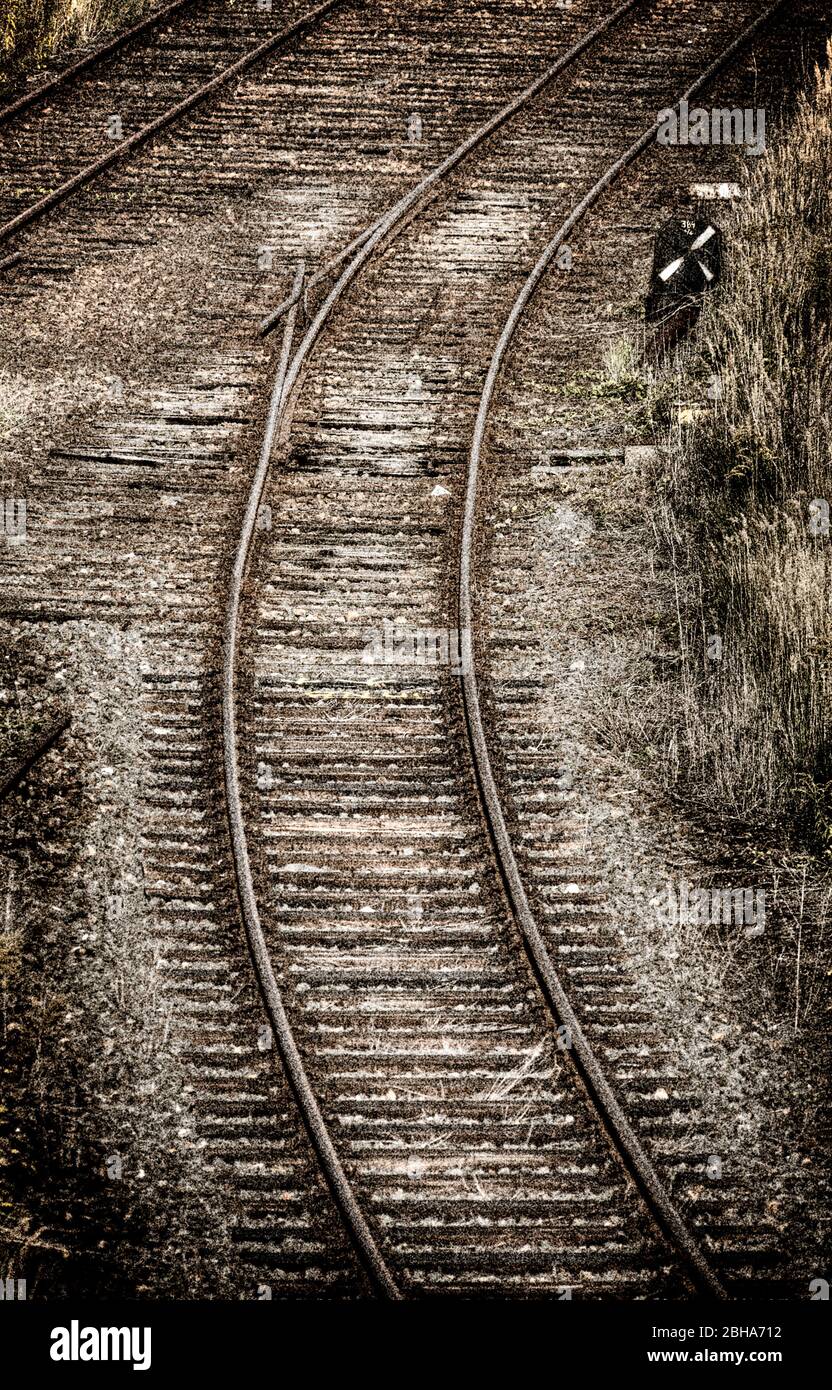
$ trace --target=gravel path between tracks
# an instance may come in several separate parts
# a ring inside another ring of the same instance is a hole
[[[622,736],[622,723],[649,690],[651,662],[657,657],[656,620],[672,609],[672,583],[657,570],[648,503],[639,471],[616,462],[543,480],[535,489],[527,518],[516,514],[505,519],[516,545],[534,555],[528,602],[511,605],[515,618],[527,607],[526,633],[535,633],[538,659],[526,667],[543,666],[545,691],[529,715],[529,729],[558,748],[558,764],[581,847],[577,858],[603,885],[607,914],[614,925],[621,964],[664,1044],[676,1085],[656,1087],[652,1097],[671,1112],[680,1098],[696,1093],[698,1110],[686,1120],[693,1143],[707,1150],[715,1176],[688,1176],[682,1190],[686,1198],[707,1201],[707,1190],[739,1173],[756,1174],[766,1219],[786,1248],[796,1286],[822,1274],[828,1253],[822,1225],[816,1225],[829,1183],[824,1112],[828,1104],[826,947],[832,904],[832,882],[815,870],[805,889],[802,867],[783,846],[771,846],[765,858],[711,828],[696,824],[668,802],[641,758],[635,729]],[[766,935],[748,938],[744,926],[677,922],[669,907],[685,883],[694,887],[764,886],[767,908]],[[802,935],[800,1028],[794,1029],[797,932]],[[539,613],[557,614],[557,624],[539,623]]]

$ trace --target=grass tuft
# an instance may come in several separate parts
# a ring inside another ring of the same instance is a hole
[[[108,31],[120,29],[137,20],[161,0],[7,0],[0,18],[0,57],[2,64],[0,87],[43,65],[63,50],[88,45]]]

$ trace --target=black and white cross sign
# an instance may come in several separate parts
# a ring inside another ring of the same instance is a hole
[[[676,218],[664,224],[656,234],[651,280],[646,300],[646,317],[649,322],[662,322],[684,308],[688,308],[716,283],[719,277],[721,256],[721,232],[713,223],[701,218],[694,221]]]

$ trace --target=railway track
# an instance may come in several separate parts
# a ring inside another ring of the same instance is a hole
[[[161,399],[142,395],[73,431],[49,456],[42,496],[29,509],[43,546],[21,575],[11,616],[31,621],[139,623],[145,653],[135,701],[143,738],[142,859],[147,894],[213,1183],[230,1197],[243,1288],[259,1280],[282,1296],[377,1292],[670,1297],[690,1292],[686,1262],[644,1218],[644,1200],[620,1162],[519,950],[474,781],[457,680],[445,668],[378,662],[389,628],[447,630],[455,599],[461,475],[494,326],[509,310],[528,251],[601,173],[611,131],[624,149],[658,109],[694,78],[704,42],[717,54],[755,9],[681,6],[622,6],[626,30],[592,32],[591,15],[564,15],[558,88],[535,90],[505,123],[460,97],[431,164],[446,171],[441,200],[424,209],[436,186],[408,147],[371,191],[341,208],[336,194],[322,264],[352,238],[356,251],[309,325],[272,402],[281,491],[267,491],[271,529],[253,529],[262,496],[248,505],[249,571],[241,548],[235,582],[242,609],[225,633],[225,781],[217,768],[214,704],[228,537],[224,512],[238,509],[248,460],[261,453],[260,486],[272,452],[261,448],[263,354],[250,341],[286,282],[268,273],[251,294],[251,245],[268,236],[281,269],[297,260],[298,207],[309,220],[316,204],[295,202],[246,229],[248,260],[239,250],[239,227],[222,250],[224,311],[197,299]],[[38,276],[11,289],[13,303],[52,293],[67,268],[98,257],[111,273],[126,245],[142,248],[143,221],[167,204],[184,220],[206,216],[208,199],[194,177],[219,130],[263,112],[262,91],[242,92],[185,139],[181,155],[150,145],[139,159],[73,199],[26,242]],[[343,61],[355,76],[389,62],[370,19],[343,11],[344,31],[291,59],[277,88],[287,110],[317,81],[338,113],[358,86],[328,86],[328,65]],[[259,148],[223,151],[212,192],[268,184],[274,128],[265,127]],[[71,476],[90,501],[83,562],[47,512]],[[320,154],[313,124],[288,129],[306,178],[323,187],[339,136]],[[298,1057],[292,1080],[318,1150],[313,1160],[270,1052],[274,1041]],[[233,919],[239,895],[271,1019],[266,1036]],[[499,71],[507,45],[485,25],[472,72]],[[496,140],[463,143],[465,163],[436,157],[486,117]],[[225,792],[237,827],[236,884],[219,829]],[[517,7],[517,27],[533,50],[541,16]],[[435,52],[455,51],[449,20],[435,12]],[[90,210],[119,206],[124,225],[89,226]],[[239,831],[247,826],[250,886],[240,889]],[[172,529],[157,528],[151,501],[171,506]],[[336,1211],[330,1209],[316,1170],[321,1152]],[[353,138],[353,168],[360,169],[368,136]],[[364,266],[361,304],[346,292]],[[124,553],[126,570],[114,579],[114,555]]]
[[[468,464],[459,559],[458,631],[467,634],[466,668],[461,677],[467,731],[485,818],[502,880],[536,975],[556,1020],[567,1029],[576,1061],[604,1123],[641,1188],[653,1216],[668,1235],[688,1265],[701,1291],[726,1298],[726,1289],[668,1191],[620,1103],[599,1054],[583,1028],[528,899],[494,772],[481,710],[474,654],[475,613],[472,598],[472,565],[481,456],[498,379],[518,325],[532,297],[574,229],[617,178],[655,141],[659,121],[653,123],[608,167],[570,213],[543,250],[515,300],[493,352],[480,399]],[[673,103],[677,107],[698,97],[731,60],[782,7],[782,0],[767,6]]]
[[[19,95],[13,100],[0,108],[0,126],[45,101],[52,95],[95,68],[109,58],[123,50],[193,3],[195,0],[173,0],[151,12],[130,28],[121,31],[74,62],[58,70],[50,77]]]
[[[136,849],[111,867],[116,884],[126,872],[141,876],[165,988],[191,1087],[208,1182],[229,1206],[241,1286],[250,1297],[260,1280],[288,1296],[337,1296],[363,1287],[349,1250],[339,1248],[338,1220],[328,1209],[271,1054],[261,1039],[262,1018],[237,935],[211,722],[216,618],[213,609],[227,550],[225,513],[236,505],[243,479],[239,437],[254,428],[263,354],[252,335],[281,281],[266,270],[251,287],[258,244],[273,241],[279,266],[296,253],[299,226],[319,226],[324,212],[334,247],[391,201],[422,165],[494,112],[493,79],[506,65],[506,33],[475,7],[452,18],[438,5],[421,11],[415,29],[401,10],[387,11],[382,34],[375,14],[351,13],[267,72],[194,115],[196,130],[146,150],[64,204],[26,238],[32,274],[8,282],[5,313],[25,343],[40,318],[57,327],[54,370],[59,384],[73,368],[81,384],[107,373],[123,381],[124,399],[92,400],[82,419],[63,415],[54,389],[42,444],[31,416],[21,446],[15,492],[29,498],[30,544],[23,555],[9,553],[8,617],[54,635],[52,661],[64,664],[63,641],[101,644],[96,670],[81,677],[107,702],[117,679],[120,708],[131,704],[140,740],[113,757],[118,785],[134,789],[129,797],[109,796],[100,828],[102,861],[119,835]],[[563,41],[555,41],[538,11],[518,6],[510,52],[512,79],[520,88],[539,75],[541,53],[568,49],[587,27],[587,16],[563,16]],[[159,318],[135,342],[120,305],[134,297],[136,276],[143,288],[141,316],[162,297]],[[66,275],[74,274],[73,296],[92,352],[78,352],[65,296]],[[277,139],[287,151],[282,204],[270,201]],[[262,217],[245,220],[231,199],[261,187]],[[414,147],[405,134],[414,105],[425,119],[425,141]],[[362,184],[368,148],[379,162],[378,177]],[[83,864],[78,864],[71,891],[85,894]],[[131,825],[134,805],[141,805],[139,842]],[[316,91],[317,111],[308,115],[307,91]],[[333,166],[343,175],[344,191],[330,181]],[[127,645],[117,634],[126,628],[138,636]],[[33,456],[40,460],[31,477],[23,473]],[[161,235],[164,260],[152,249]],[[356,116],[356,92],[366,96]]]
[[[135,27],[133,37],[150,35],[162,51],[157,90],[151,90],[143,74],[141,105],[138,111],[132,98],[136,87],[135,66],[142,68],[146,57],[133,52],[124,60],[123,46],[111,44],[85,62],[73,66],[42,90],[0,111],[0,127],[13,121],[16,131],[6,140],[4,173],[8,185],[5,211],[0,204],[0,246],[183,118],[280,48],[302,36],[347,0],[325,0],[274,31],[270,12],[251,8],[234,35],[233,46],[245,50],[232,63],[227,62],[227,44],[233,32],[228,25],[217,26],[216,6],[193,6],[194,14],[179,4],[168,7],[154,20]],[[44,100],[70,86],[74,102],[85,98],[74,89],[81,79],[104,99],[108,112],[86,112],[84,144],[77,143],[68,165],[66,131],[54,119],[43,129]],[[166,52],[156,32],[160,24],[177,14],[186,15],[177,36],[174,59]],[[170,93],[192,84],[216,67],[218,52],[224,53],[220,70],[170,105]],[[120,91],[109,62],[116,52],[123,59]],[[268,34],[252,47],[251,38],[266,26]],[[110,148],[90,160],[89,155],[96,144]],[[44,183],[48,189],[32,202],[34,187],[40,191]],[[33,107],[41,106],[35,122],[30,114]],[[159,103],[165,108],[147,119]],[[32,145],[41,159],[32,157]]]
[[[462,636],[461,658],[463,666],[461,681],[464,698],[466,717],[466,726],[485,819],[501,876],[506,886],[511,907],[516,921],[521,930],[534,965],[535,971],[544,986],[544,992],[557,1024],[566,1029],[569,1037],[569,1052],[574,1048],[579,1068],[587,1085],[605,1127],[610,1132],[619,1151],[623,1156],[629,1169],[635,1176],[655,1220],[664,1233],[669,1236],[674,1250],[682,1259],[698,1288],[702,1291],[724,1297],[725,1289],[696,1238],[692,1233],[655,1169],[633,1127],[625,1115],[607,1079],[598,1056],[583,1030],[566,993],[554,969],[552,959],[534,920],[526,897],[503,814],[500,798],[491,768],[484,728],[480,714],[475,673],[471,666],[472,650],[470,640],[472,629],[472,612],[470,596],[470,564],[476,497],[476,481],[479,451],[485,426],[488,408],[501,361],[515,324],[535,286],[549,265],[570,231],[601,194],[626,167],[651,143],[655,136],[656,124],[650,124],[622,156],[607,169],[578,203],[561,228],[556,238],[549,244],[534,273],[522,292],[509,318],[509,326],[506,330],[490,367],[476,425],[475,440],[469,464],[469,478],[460,549],[460,595],[458,631]],[[395,964],[392,969],[401,968],[403,958],[407,956],[409,944],[400,936],[396,941],[396,933],[390,933],[389,924],[373,922],[372,930],[355,928],[350,933],[350,923],[338,924],[328,920],[313,926],[301,920],[296,927],[286,926],[279,934],[284,943],[284,953],[295,966],[297,972],[309,977],[308,989],[326,990],[327,986],[335,992],[348,986],[356,994],[364,985],[371,993],[373,988],[378,988],[379,972],[372,969],[374,953],[380,953],[383,958],[392,957]],[[403,199],[386,218],[382,219],[355,243],[355,254],[310,324],[296,353],[287,375],[285,375],[285,356],[288,339],[284,339],[284,358],[283,367],[272,403],[268,436],[261,459],[261,466],[249,504],[247,519],[248,532],[246,544],[246,552],[253,538],[256,512],[265,485],[268,462],[272,449],[272,437],[275,433],[280,437],[284,449],[288,449],[289,429],[287,422],[291,412],[293,390],[308,366],[308,359],[332,312],[359,271],[371,257],[376,247],[395,231],[410,211],[418,202],[425,188],[430,186],[430,176],[411,196]],[[288,718],[291,727],[296,719],[301,727],[305,727],[307,740],[314,738],[313,729],[317,730],[317,721],[312,720],[309,726],[304,721],[310,719],[306,702],[292,687],[292,682],[284,661],[276,660],[269,649],[269,642],[263,642],[262,636],[258,633],[261,656],[261,668],[267,668],[272,678],[272,682],[262,682],[268,688],[261,694],[259,702],[254,696],[259,717],[254,719],[250,739],[256,743],[258,754],[258,766],[266,769],[266,785],[271,792],[273,781],[272,765],[285,750],[280,739],[276,739],[272,722],[266,713],[269,701],[277,695],[279,705],[284,712],[282,720],[287,723],[286,706],[290,707]],[[345,868],[343,851],[341,855],[329,845],[324,846],[316,836],[304,843],[305,857],[304,873],[332,874],[332,890],[339,896],[348,892],[356,877],[355,867]],[[705,86],[779,9],[780,5],[772,5],[748,25],[743,31],[696,80],[687,87],[684,96],[690,99]],[[446,983],[449,976],[456,984],[455,967],[450,964],[451,955],[440,931],[436,933],[437,940],[432,942],[429,949],[415,952],[410,948],[414,958],[408,963],[411,970]],[[282,918],[296,916],[300,919],[304,909],[304,899],[317,897],[319,893],[311,880],[307,886],[301,878],[282,887],[285,898],[272,897],[272,912]],[[350,790],[358,794],[344,798],[345,804],[359,804],[365,799],[372,809],[378,799],[380,788],[372,773],[367,775],[368,762],[362,761],[353,773],[357,780]],[[354,701],[361,696],[349,688],[355,677],[340,670],[337,679],[342,685],[341,691],[337,688],[329,693],[344,700],[349,712],[344,721],[344,741],[355,744],[356,736],[350,726],[355,720],[353,712]],[[358,1088],[366,1079],[366,1072],[361,1069],[361,1064],[368,1065],[368,1059],[364,1055],[360,1062],[354,1058],[354,1051],[359,1050],[351,1038],[343,1049],[345,1056],[340,1061],[353,1087]],[[422,727],[417,723],[415,729],[409,729],[407,733],[408,741],[415,738],[418,742],[428,742],[435,733],[431,726],[436,723],[436,713],[431,708],[429,693],[421,689],[418,697],[425,702]],[[269,903],[269,896],[279,894],[280,890],[269,880],[280,873],[279,866],[275,864],[276,853],[270,848],[266,853],[262,869],[264,902]],[[235,773],[233,780],[229,778],[227,769],[227,784],[229,789],[232,824],[237,827],[235,835],[240,835],[243,822],[243,812],[239,790],[239,779]],[[280,797],[276,798],[277,805],[268,795],[261,798],[260,815],[265,817],[269,839],[275,835],[274,822],[280,823],[282,806]],[[335,1189],[347,1187],[349,1192],[349,1202],[342,1201],[341,1205],[349,1225],[353,1224],[348,1208],[360,1209],[360,1205],[346,1179],[341,1167],[330,1182]],[[372,750],[373,758],[368,767],[372,769],[375,762],[383,763],[384,757],[393,757],[393,747],[386,748],[387,740],[380,739],[378,734],[373,730],[374,744],[369,737],[367,743]],[[430,864],[423,846],[421,846],[421,861],[417,869],[432,881],[431,885],[436,894],[436,884],[440,881],[442,866],[438,863]],[[377,1246],[373,1243],[371,1261],[380,1264],[381,1276],[378,1281],[383,1290],[389,1292],[392,1279],[388,1265],[380,1259]],[[279,600],[275,601],[270,592],[269,601],[266,608],[265,625],[270,630],[280,627],[279,614]],[[335,755],[334,765],[328,769],[328,774],[323,784],[334,793],[335,789],[333,777],[344,770],[339,738],[339,748]],[[400,1131],[408,1136],[402,1143],[410,1152],[418,1149],[418,1142],[414,1142],[411,1117],[407,1116],[400,1119]],[[241,901],[253,904],[255,893],[250,868],[247,863],[245,888],[240,890]],[[255,922],[259,945],[258,950],[264,951],[269,959],[268,933],[264,933],[259,914]],[[387,765],[394,770],[393,788],[398,791],[399,779],[405,780],[407,775],[398,756],[395,762]],[[280,765],[284,767],[291,766],[295,776],[291,781],[302,786],[306,786],[306,778],[296,763],[288,763],[284,760]],[[424,791],[428,783],[423,764],[414,778],[415,769],[407,769],[418,787]],[[299,678],[308,688],[311,682],[310,696],[320,680],[320,671]],[[384,1083],[384,1075],[382,1067],[376,1067],[373,1072],[374,1081],[373,1092],[380,1091]],[[441,799],[453,803],[461,804],[464,798],[458,786]],[[238,583],[234,598],[235,605],[239,600],[244,564],[238,559],[237,575]],[[303,735],[293,729],[294,737],[286,742],[295,751],[303,744]],[[335,912],[334,903],[330,898],[330,893],[324,891],[321,895],[331,915]],[[366,1245],[367,1237],[366,1231],[353,1232],[359,1248]],[[316,1105],[314,1119],[309,1129],[320,1128],[323,1121]],[[473,1095],[469,1094],[465,1100],[475,1100],[485,1109],[483,1093]],[[233,698],[227,685],[226,721],[229,717],[229,710],[233,705]],[[299,292],[298,288],[280,310],[297,303]],[[439,784],[446,793],[452,786],[452,779],[443,777]],[[300,1055],[292,1036],[291,1045],[293,1066]],[[464,932],[460,933],[458,946],[471,949]],[[458,898],[454,906],[459,912],[459,885],[455,891],[451,889],[449,896]],[[281,585],[269,585],[265,573],[260,582],[270,590],[274,587],[279,589]],[[319,1054],[328,1050],[323,1036],[318,1045]],[[433,1223],[440,1226],[446,1223],[439,1216],[431,1214]],[[264,323],[264,328],[269,329],[277,317],[273,314]],[[458,932],[464,920],[464,908],[460,918],[453,924]],[[333,956],[338,965],[327,968],[327,956]],[[310,1026],[301,1014],[301,1025],[308,1035]],[[303,1089],[311,1093],[312,1089],[304,1073]],[[481,860],[478,865],[474,856],[474,871],[484,872]],[[275,988],[275,981],[272,975],[265,993]],[[476,888],[477,892],[481,892],[481,885],[475,881],[465,886]],[[419,958],[428,955],[431,959],[431,964],[426,966]],[[305,963],[304,955],[308,961],[310,954],[316,964],[311,967]],[[286,559],[277,562],[278,569],[286,569]],[[447,665],[448,637],[445,627],[445,653]],[[409,846],[404,852],[415,856],[416,848]],[[397,623],[402,621],[397,613],[394,619],[381,620]],[[327,1030],[323,1019],[318,1026],[323,1034]],[[280,1022],[281,1030],[287,1026],[284,1013]],[[232,750],[226,745],[226,753],[233,763]],[[372,640],[379,646],[380,635],[375,633]],[[407,1221],[399,1217],[399,1225],[406,1228]],[[380,721],[379,709],[373,711],[376,720]],[[338,945],[338,938],[343,934],[345,944]],[[441,625],[436,629],[428,623],[430,631],[441,631]],[[373,703],[373,692],[361,692],[367,695]],[[380,884],[374,884],[376,894],[380,894]],[[390,1216],[387,1223],[392,1226],[396,1218]],[[362,1104],[367,1107],[367,1098],[361,1095]],[[366,908],[367,913],[375,915],[374,908]],[[315,469],[315,484],[321,483]],[[423,916],[420,897],[419,920]],[[403,1006],[401,1011],[407,1016],[409,1010]],[[448,913],[448,905],[443,904],[443,912]],[[398,1289],[393,1284],[393,1293],[398,1296]],[[347,1083],[339,1076],[342,1085],[346,1089]],[[407,1019],[411,1029],[413,1025],[412,1017]],[[481,969],[486,962],[482,958],[479,962]],[[404,731],[400,728],[397,735],[401,738]],[[391,961],[384,961],[390,971]],[[348,962],[345,969],[342,963],[345,958]],[[465,827],[469,835],[473,832],[469,827]],[[386,853],[390,853],[389,845],[385,845]],[[276,929],[272,924],[272,940]],[[597,1156],[593,1154],[593,1161],[597,1165]],[[313,837],[314,831],[310,829],[307,833]],[[338,964],[343,972],[339,977]],[[300,866],[292,866],[296,873]],[[438,766],[433,774],[438,777]],[[421,800],[430,799],[423,794]],[[477,1023],[472,1020],[475,1032]],[[405,638],[408,630],[405,622]],[[454,167],[452,158],[449,167]],[[410,515],[404,520],[411,521]],[[400,838],[407,839],[406,833]],[[402,893],[403,889],[399,886],[398,891]],[[317,623],[322,622],[318,615]],[[368,976],[370,983],[365,985]],[[323,1158],[325,1167],[328,1161]],[[305,469],[310,466],[304,462]],[[396,295],[396,304],[400,302]],[[350,578],[345,582],[350,585]],[[293,708],[296,701],[298,708]],[[332,640],[330,632],[327,637]],[[381,786],[385,783],[382,777]],[[394,1092],[392,1098],[397,1099]],[[285,535],[282,540],[285,545]]]

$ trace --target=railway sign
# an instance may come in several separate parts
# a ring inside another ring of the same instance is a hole
[[[689,327],[699,308],[703,295],[718,282],[721,265],[721,233],[715,223],[705,218],[693,219],[674,218],[663,225],[656,234],[652,272],[645,307],[647,321],[661,326],[682,314],[682,320],[676,327],[683,329]]]

